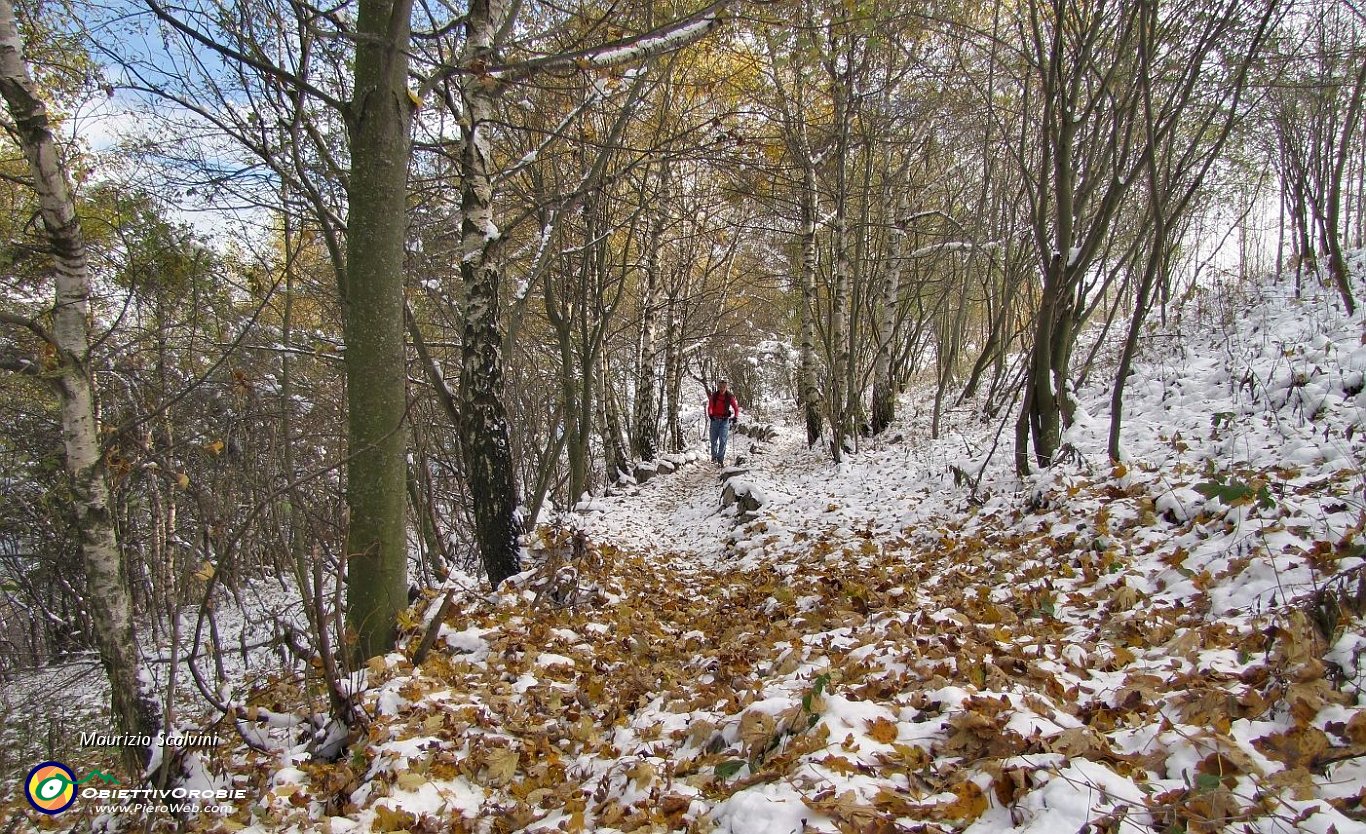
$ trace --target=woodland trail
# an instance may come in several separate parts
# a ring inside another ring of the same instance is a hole
[[[588,512],[582,524],[592,539],[612,542],[623,547],[695,557],[700,561],[710,560],[723,552],[734,522],[720,512],[721,469],[709,461],[704,443],[695,442],[688,448],[700,454],[700,459],[681,466],[673,474],[656,476],[646,483],[627,487],[612,495],[594,499],[592,506],[602,512]],[[748,446],[748,439],[734,438],[731,449],[737,449],[736,439]],[[728,453],[728,460],[734,461],[734,451]]]

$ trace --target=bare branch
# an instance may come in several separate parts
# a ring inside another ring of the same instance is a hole
[[[224,57],[249,66],[265,74],[306,92],[340,112],[347,112],[345,103],[310,83],[301,77],[277,65],[251,57],[240,51],[213,39],[171,14],[156,0],[145,0],[147,7],[157,18],[192,40]]]
[[[2,310],[0,310],[0,324],[7,324],[26,329],[47,343],[55,345],[54,339],[38,321]]]
[[[699,11],[645,33],[624,38],[591,48],[535,58],[499,66],[443,66],[422,85],[419,95],[424,96],[448,76],[459,74],[491,79],[500,85],[521,80],[538,73],[572,70],[599,69],[642,60],[674,51],[699,39],[725,23],[725,13],[734,0],[717,0]]]
[[[12,372],[35,377],[40,375],[42,369],[33,359],[8,350],[0,350],[0,370]]]

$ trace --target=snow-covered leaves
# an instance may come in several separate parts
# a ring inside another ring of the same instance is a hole
[[[758,455],[749,475],[771,500],[741,527],[718,514],[717,486],[699,469],[638,487],[633,496],[594,499],[586,550],[549,533],[537,545],[554,556],[492,598],[465,595],[442,626],[436,648],[417,669],[407,660],[439,595],[419,605],[405,647],[369,670],[365,702],[374,720],[345,763],[302,763],[235,822],[263,830],[548,832],[552,831],[913,832],[1089,831],[1094,832],[1366,830],[1366,716],[1360,691],[1366,683],[1366,510],[1360,494],[1366,408],[1359,382],[1366,365],[1357,324],[1315,307],[1265,303],[1242,314],[1243,331],[1192,320],[1171,351],[1144,359],[1132,381],[1124,463],[1104,458],[1104,391],[1085,392],[1067,442],[1077,455],[1021,485],[996,462],[971,496],[953,487],[952,468],[981,471],[983,440],[966,433],[936,442],[873,445],[835,472],[792,431]]]
[[[316,781],[273,800],[272,827],[295,823],[306,829],[323,812],[357,819],[360,831],[441,830],[455,817],[470,830],[774,830],[755,822],[761,804],[773,820],[805,819],[808,829],[846,832],[1001,830],[1039,820],[1212,831],[1228,822],[1295,817],[1283,806],[1319,798],[1327,767],[1360,746],[1366,719],[1326,676],[1323,640],[1300,609],[1271,615],[1247,629],[1133,589],[1135,555],[1122,556],[1120,524],[1103,522],[1113,546],[1099,549],[1073,525],[1023,523],[1028,517],[988,516],[934,532],[903,530],[897,547],[867,548],[868,537],[811,533],[799,553],[774,553],[741,572],[599,545],[579,566],[579,605],[563,607],[534,592],[531,575],[491,602],[468,599],[442,630],[442,646],[418,669],[395,654],[371,670],[368,697],[377,716],[350,767],[365,761],[361,788],[334,776],[331,796]],[[1072,495],[1112,494],[1108,475]]]

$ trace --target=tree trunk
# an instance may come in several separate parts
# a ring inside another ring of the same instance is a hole
[[[940,331],[944,335],[940,340],[937,356],[939,361],[936,391],[933,406],[931,425],[931,439],[939,439],[944,404],[948,388],[955,375],[960,350],[964,341],[969,301],[965,292],[958,297],[958,306],[951,321],[945,321]]]
[[[1327,181],[1320,184],[1320,200],[1314,201],[1315,213],[1319,226],[1323,252],[1328,256],[1330,273],[1348,315],[1355,316],[1356,306],[1342,244],[1343,232],[1340,222],[1342,212],[1344,172],[1353,148],[1353,136],[1358,128],[1366,97],[1366,60],[1363,61],[1355,77],[1340,136],[1335,129],[1330,132],[1333,143],[1332,152],[1328,154],[1331,164],[1319,166],[1324,169],[1322,176]]]
[[[850,433],[849,421],[851,416],[846,406],[846,388],[851,358],[849,327],[851,266],[848,250],[847,209],[847,160],[849,144],[849,115],[847,78],[832,77],[832,91],[837,138],[833,161],[835,168],[835,203],[832,238],[834,265],[830,336],[831,356],[829,389],[830,420],[832,425],[831,452],[833,460],[838,463],[842,462],[845,442]]]
[[[656,323],[656,306],[659,284],[660,255],[659,250],[666,218],[665,208],[669,198],[670,169],[668,159],[661,163],[658,192],[655,199],[656,209],[646,244],[645,286],[642,295],[639,363],[637,368],[633,420],[633,453],[643,460],[654,460],[658,452],[658,415],[656,411],[656,381],[659,350],[655,337]]]
[[[348,624],[357,637],[356,657],[366,658],[387,652],[394,646],[398,613],[407,605],[406,468],[406,381],[403,308],[407,177],[411,108],[407,90],[408,52],[411,0],[363,0],[359,5],[354,98],[349,113],[351,164],[343,327],[348,418],[347,508]]]
[[[666,422],[670,452],[681,453],[686,446],[680,416],[680,408],[683,360],[681,327],[676,309],[678,303],[671,292],[666,305],[666,326],[665,365]]]
[[[465,107],[461,163],[462,181],[462,260],[460,268],[464,284],[462,361],[460,378],[462,455],[472,497],[475,537],[490,582],[495,589],[503,580],[519,571],[519,547],[518,488],[512,463],[508,421],[502,398],[503,379],[502,338],[498,320],[500,275],[490,256],[499,232],[493,221],[492,161],[490,144],[495,115],[494,92],[479,79],[470,79],[462,90]],[[468,40],[462,64],[494,63],[494,41],[505,11],[497,0],[472,0],[467,16]]]
[[[50,342],[60,364],[53,380],[59,397],[66,470],[70,478],[94,641],[111,686],[112,715],[120,733],[154,736],[159,729],[159,714],[148,676],[142,674],[130,594],[125,581],[120,547],[110,508],[110,494],[98,430],[93,380],[89,362],[90,277],[81,225],[44,104],[38,97],[28,69],[11,0],[0,0],[0,88],[31,173],[45,236],[52,251],[55,295]],[[123,764],[138,779],[149,763],[149,748],[139,745],[122,748]]]
[[[587,487],[589,461],[587,440],[589,429],[581,412],[582,398],[579,391],[583,376],[575,373],[572,338],[568,325],[556,314],[552,314],[551,321],[556,333],[556,341],[560,358],[560,382],[563,414],[563,433],[569,470],[568,495],[568,504],[577,502]]]
[[[619,408],[611,385],[607,383],[611,368],[605,366],[602,373],[598,378],[599,411],[602,434],[604,461],[609,478],[614,481],[619,473],[629,473],[630,463],[625,445],[622,440],[623,434]]]
[[[1026,384],[1029,389],[1026,413],[1036,462],[1043,467],[1049,466],[1060,444],[1061,422],[1060,392],[1055,391],[1055,367],[1057,332],[1069,328],[1060,315],[1062,274],[1065,268],[1061,255],[1055,255],[1050,263],[1044,283],[1043,293],[1035,324],[1034,342],[1031,350]]]
[[[815,173],[806,165],[801,206],[802,217],[800,237],[801,261],[799,283],[801,297],[799,309],[800,322],[799,371],[799,402],[805,417],[808,447],[812,447],[823,434],[820,387],[817,382],[815,345],[816,339],[815,317],[817,308],[815,280],[817,261],[816,223],[817,219]]]
[[[905,197],[906,191],[902,190],[891,220],[892,225],[890,247],[879,299],[880,309],[877,324],[877,350],[874,362],[874,373],[871,410],[871,431],[875,435],[885,430],[895,418],[896,388],[891,372],[893,345],[896,339],[896,328],[900,295],[901,266],[904,250],[906,216],[909,210]]]

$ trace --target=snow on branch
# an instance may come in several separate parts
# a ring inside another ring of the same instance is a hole
[[[979,244],[972,241],[947,241],[941,243],[933,244],[919,248],[909,253],[906,257],[911,258],[919,258],[943,253],[954,252],[975,251],[990,252],[1002,246],[1003,241],[995,241]]]
[[[505,181],[536,161],[543,152],[554,142],[562,136],[576,118],[593,106],[605,100],[608,91],[607,87],[595,87],[591,93],[576,107],[569,112],[553,130],[549,131],[544,140],[537,146],[529,151],[514,165],[496,176],[495,183]]]
[[[724,23],[725,13],[734,0],[717,0],[700,10],[654,30],[583,50],[540,57],[501,66],[448,66],[422,86],[431,87],[438,78],[457,73],[471,73],[500,82],[516,81],[539,72],[604,68],[630,62],[640,61],[676,50],[699,39]]]

